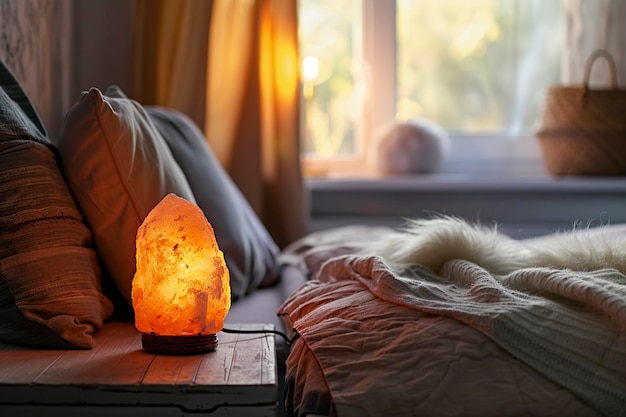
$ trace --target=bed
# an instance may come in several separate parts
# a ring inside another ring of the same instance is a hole
[[[526,240],[513,240],[497,232],[459,219],[441,218],[414,221],[401,231],[363,226],[344,227],[315,233],[293,244],[283,254],[283,262],[299,268],[309,279],[278,309],[294,339],[286,366],[285,404],[288,415],[388,416],[556,416],[626,416],[626,278],[623,274],[626,228],[619,226],[584,229]]]

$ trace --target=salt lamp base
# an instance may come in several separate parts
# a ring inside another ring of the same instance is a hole
[[[216,334],[185,336],[166,336],[144,333],[142,333],[142,346],[145,351],[151,353],[173,355],[184,355],[199,354],[209,352],[215,350],[218,344],[218,339]]]

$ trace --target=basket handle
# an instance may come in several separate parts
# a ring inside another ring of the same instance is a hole
[[[585,90],[588,90],[588,87],[591,70],[594,63],[598,58],[603,57],[607,60],[610,68],[611,78],[611,85],[612,89],[617,89],[618,85],[617,80],[617,71],[615,62],[611,54],[607,50],[599,49],[592,52],[586,62],[583,82]]]

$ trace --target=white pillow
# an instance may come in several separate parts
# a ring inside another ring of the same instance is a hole
[[[167,145],[139,103],[127,98],[117,86],[110,86],[104,95],[96,87],[82,93],[80,99],[70,110],[64,120],[59,141],[59,150],[62,165],[69,187],[93,232],[96,251],[126,302],[131,303],[131,283],[136,268],[135,259],[135,241],[137,229],[154,206],[170,192],[195,203],[195,199],[184,174],[172,155]]]

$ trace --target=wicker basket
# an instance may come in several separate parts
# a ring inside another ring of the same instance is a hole
[[[626,175],[626,89],[618,89],[616,65],[612,57],[606,50],[595,50],[586,61],[583,84],[575,87],[555,86],[550,87],[547,94],[541,128],[536,134],[541,146],[545,167],[551,175]],[[599,57],[603,57],[608,61],[611,72],[611,89],[591,89],[588,84],[591,70],[594,63]]]

